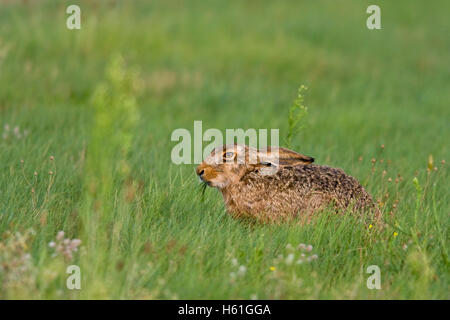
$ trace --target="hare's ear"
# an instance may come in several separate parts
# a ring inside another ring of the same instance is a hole
[[[314,162],[314,158],[304,155],[298,153],[294,151],[284,148],[279,148],[279,162],[280,166],[291,166],[304,165],[309,164]]]
[[[284,148],[269,148],[262,153],[266,156],[261,156],[262,159],[271,162],[275,165],[282,166],[290,166],[305,165],[314,162],[314,158],[300,154],[294,151]]]

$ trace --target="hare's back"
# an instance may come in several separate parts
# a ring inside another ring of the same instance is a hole
[[[298,166],[293,169],[296,182],[315,190],[322,191],[336,192],[343,191],[341,192],[360,191],[361,184],[356,179],[348,175],[341,169],[312,164],[310,165]]]

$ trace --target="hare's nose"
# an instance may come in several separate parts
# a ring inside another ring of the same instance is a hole
[[[200,178],[205,172],[204,167],[202,164],[198,166],[195,171],[196,171],[197,174]]]

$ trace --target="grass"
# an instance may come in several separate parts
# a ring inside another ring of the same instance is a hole
[[[367,2],[293,1],[210,1],[98,2],[80,1],[83,28],[77,32],[65,29],[67,1],[4,2],[0,5],[0,131],[0,191],[0,298],[36,299],[121,298],[158,299],[184,298],[237,299],[449,299],[448,231],[449,191],[448,160],[450,81],[449,75],[448,0],[429,3],[402,1],[378,1],[382,14],[382,30],[370,31],[365,26]],[[191,165],[172,165],[170,132],[177,128],[193,129],[193,120],[203,120],[203,128],[279,128],[282,138],[289,132],[289,109],[301,83],[309,88],[303,94],[308,110],[304,128],[290,141],[293,149],[314,157],[317,163],[339,167],[359,179],[379,203],[388,226],[384,229],[366,227],[350,216],[338,216],[324,212],[309,224],[253,225],[228,217],[218,192],[209,188],[203,196]],[[83,240],[79,250],[70,259],[49,244],[61,229],[67,238]],[[73,263],[81,268],[81,290],[66,289],[66,268]],[[366,268],[377,264],[381,271],[381,290],[368,290]],[[318,259],[295,265],[302,252],[295,248],[300,242],[311,246]]]

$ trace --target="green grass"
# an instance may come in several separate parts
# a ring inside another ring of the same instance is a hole
[[[65,7],[73,1],[29,1],[0,3],[0,134],[7,123],[11,127],[7,138],[0,137],[0,298],[39,299],[115,298],[308,299],[375,299],[450,298],[448,249],[449,189],[448,160],[450,77],[448,22],[449,2],[377,1],[381,8],[383,30],[371,31],[365,27],[367,1],[207,1],[104,1],[97,4],[81,0],[82,29],[76,32],[65,29]],[[202,120],[205,128],[279,128],[282,137],[287,136],[289,109],[301,83],[308,87],[303,99],[309,110],[302,131],[291,141],[293,149],[314,157],[317,163],[339,167],[360,180],[383,207],[386,229],[368,228],[349,216],[338,216],[324,212],[309,224],[253,225],[229,217],[217,190],[207,189],[203,199],[192,165],[173,165],[170,159],[172,131],[179,127],[193,130],[193,120]],[[82,239],[81,249],[69,260],[48,246],[60,229],[70,238]],[[311,244],[319,259],[299,265],[284,263],[292,247],[300,243]],[[73,263],[81,267],[82,290],[67,290],[65,268]],[[367,290],[368,265],[380,266],[382,290]],[[30,133],[19,140],[13,132],[15,125]],[[245,275],[237,270],[245,265]]]

